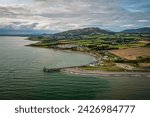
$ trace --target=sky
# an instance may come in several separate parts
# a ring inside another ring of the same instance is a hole
[[[0,29],[4,29],[7,30],[11,29],[18,30],[34,30],[43,31],[51,33],[64,31],[66,30],[82,28],[91,27],[98,27],[104,29],[115,31],[120,31],[126,29],[146,27],[150,27],[150,0],[0,0]]]

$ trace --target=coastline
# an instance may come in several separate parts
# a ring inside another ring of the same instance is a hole
[[[70,52],[74,52],[81,53],[86,55],[90,55],[90,56],[94,57],[95,61],[98,60],[98,59],[100,56],[93,54],[95,53],[84,51],[75,50],[69,49],[65,49],[59,48],[49,47],[35,46],[34,46],[30,44],[28,45],[24,45],[26,46],[38,48],[42,48],[51,49],[58,51]],[[31,39],[31,41],[32,41],[32,40]],[[93,60],[93,62],[94,62],[94,61]]]
[[[149,72],[141,71],[135,72],[135,71],[133,72],[132,70],[124,71],[126,70],[122,71],[112,71],[98,70],[94,69],[96,70],[86,70],[82,68],[79,68],[83,66],[83,65],[75,67],[73,67],[73,66],[69,68],[62,68],[61,67],[60,72],[72,74],[87,75],[102,76],[122,76],[120,75],[126,76],[124,75],[129,76],[144,76],[148,75],[149,78],[150,76],[150,72],[148,71]],[[82,50],[76,49],[76,50],[65,48],[51,47],[35,46],[31,44],[29,45],[25,45],[28,46],[42,48],[52,49],[57,51],[72,52],[76,52],[89,55],[95,58],[92,59],[96,59],[91,63],[88,63],[84,66],[91,66],[89,65],[97,61],[101,61],[100,60],[101,55],[97,53],[95,55],[95,53],[91,51],[91,52],[84,50],[80,51]],[[30,41],[32,41],[31,39]]]
[[[61,69],[61,72],[68,74],[80,75],[93,76],[105,76],[103,77],[108,76],[113,76],[111,77],[116,76],[114,77],[119,76],[117,77],[123,76],[138,77],[142,77],[140,76],[145,77],[146,77],[150,78],[150,73],[148,72],[109,72],[105,71],[93,70],[94,71],[88,70],[84,70],[79,68],[79,67],[75,67],[73,68]]]

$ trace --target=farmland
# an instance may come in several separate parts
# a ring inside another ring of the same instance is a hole
[[[128,48],[124,49],[112,50],[108,51],[115,55],[120,56],[118,57],[124,58],[130,60],[135,60],[139,57],[146,56],[150,56],[150,48],[142,47],[138,47],[134,48]]]
[[[97,29],[93,29],[87,29],[71,31],[60,33],[53,35],[49,36],[37,37],[32,37],[28,39],[33,40],[41,41],[40,42],[33,44],[29,46],[41,47],[57,49],[61,50],[65,50],[80,51],[94,55],[99,61],[98,64],[93,65],[91,66],[81,67],[81,69],[89,70],[110,71],[123,71],[130,70],[128,71],[135,70],[139,70],[144,68],[149,69],[150,67],[149,65],[150,61],[150,43],[149,38],[150,40],[150,35],[148,34],[132,34],[120,33],[116,33],[108,34],[110,33],[97,34]]]

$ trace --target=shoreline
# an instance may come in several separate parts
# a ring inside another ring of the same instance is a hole
[[[100,55],[95,55],[94,53],[90,52],[77,50],[65,49],[58,48],[50,47],[34,46],[31,44],[28,45],[24,45],[27,46],[31,47],[40,48],[51,49],[56,51],[69,52],[74,52],[82,54],[88,55],[92,57],[93,57],[93,61],[89,63],[86,64],[88,64],[93,63],[98,60],[99,60]],[[30,41],[32,41],[31,39]],[[82,64],[81,66],[83,66]]]
[[[85,70],[80,68],[80,67],[84,66],[83,65],[76,67],[64,68],[60,69],[61,72],[66,73],[74,74],[85,75],[103,76],[114,76],[127,75],[131,75],[129,76],[133,75],[135,76],[142,75],[142,76],[146,74],[147,74],[149,78],[150,76],[150,72],[140,71],[134,72],[136,71],[132,72],[134,71],[108,71],[92,70]],[[94,59],[92,63],[96,62],[94,61],[99,61],[99,58],[102,56],[99,54],[100,55],[96,54],[92,53],[94,52],[89,52],[85,50],[86,51],[82,50],[84,51],[76,50],[68,49],[62,48],[64,49],[55,47],[49,47],[35,46],[31,44],[27,45],[24,46],[28,46],[33,47],[43,48],[52,49],[58,51],[71,52],[75,52],[85,54],[93,57],[93,59]],[[89,64],[91,63],[86,63]],[[31,39],[30,41],[32,41]]]
[[[123,76],[138,77],[142,77],[140,76],[145,77],[146,77],[150,78],[150,73],[148,72],[109,72],[105,71],[93,70],[94,71],[88,70],[84,70],[77,67],[75,68],[73,68],[61,69],[61,72],[68,74],[69,73],[70,74],[79,75],[94,76],[107,76],[105,77],[110,76],[114,77],[113,76],[115,77],[118,76],[118,77]]]
[[[90,56],[94,57],[95,61],[101,56],[98,56],[91,52],[83,51],[76,50],[66,49],[59,48],[49,47],[35,46],[34,46],[30,44],[28,45],[24,45],[26,46],[38,48],[52,49],[54,49],[52,50],[59,51],[70,52],[74,52],[81,53],[86,55],[90,55]],[[30,41],[32,41],[31,39]],[[93,62],[94,62],[94,61],[93,60]]]

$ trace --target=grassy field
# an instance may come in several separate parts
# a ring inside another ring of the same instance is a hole
[[[119,71],[121,72],[125,70],[124,69],[120,67],[119,67],[113,62],[108,61],[106,62],[107,61],[103,62],[103,64],[102,65],[94,66],[95,67],[91,66],[88,66],[80,67],[81,69],[88,70],[95,70],[104,71],[108,71],[112,72]]]

